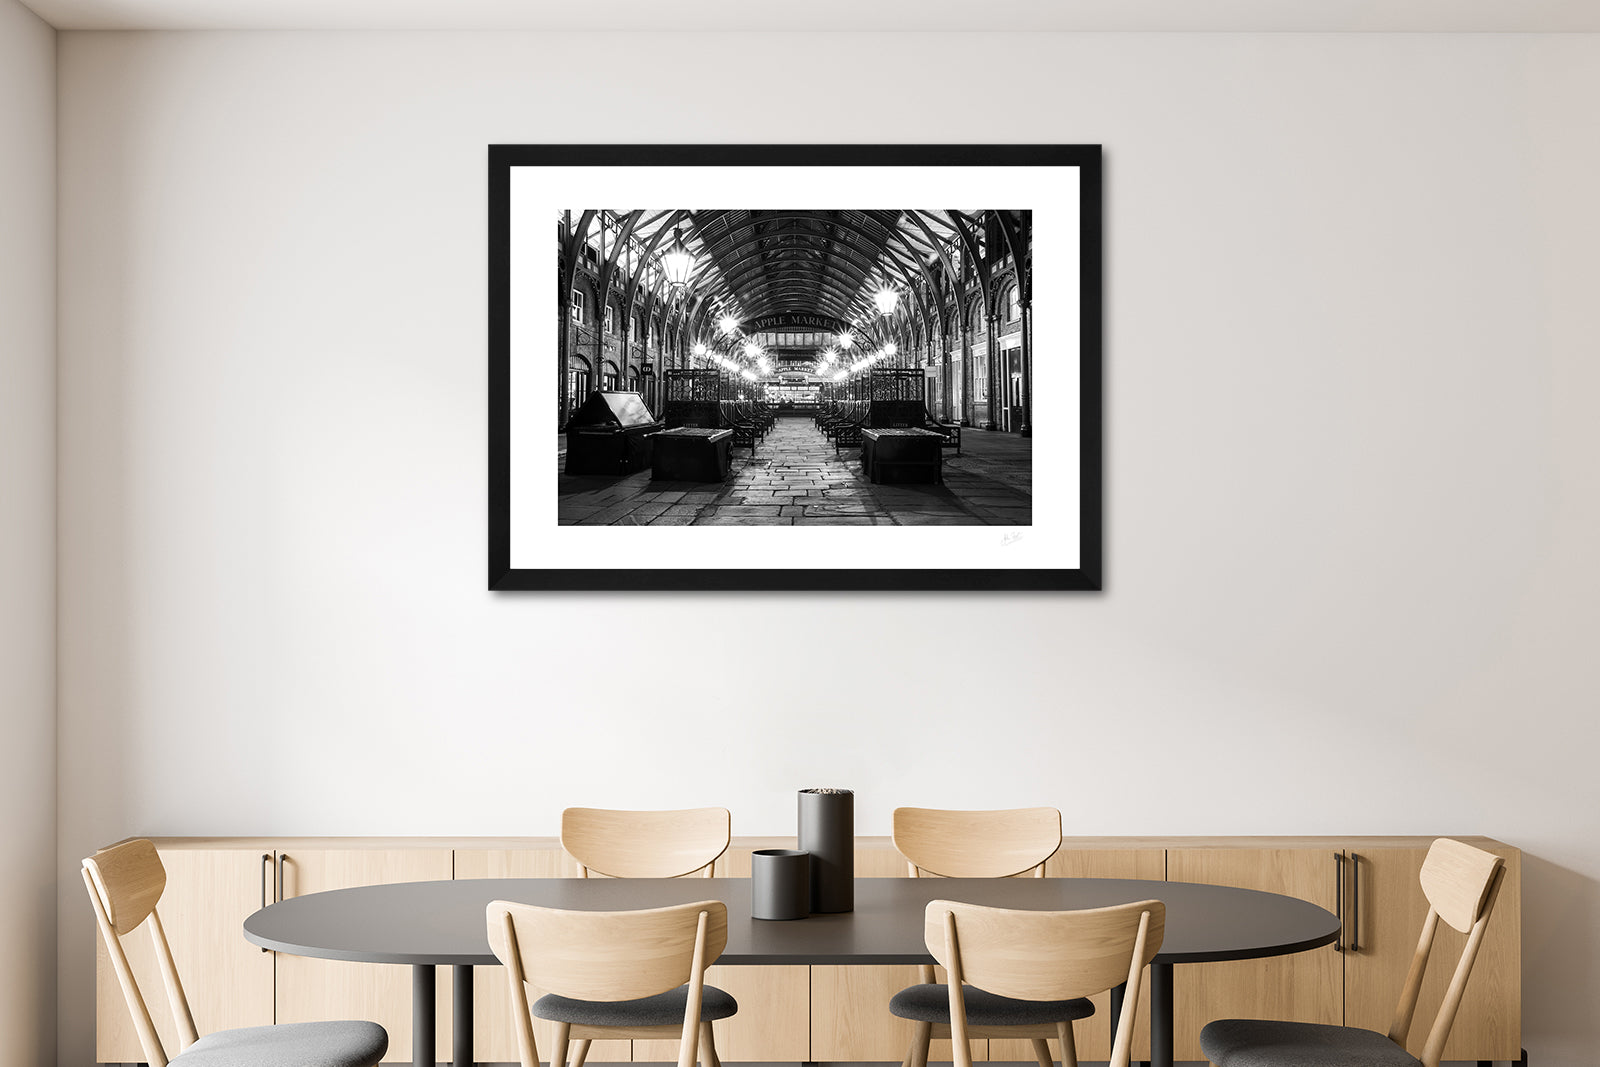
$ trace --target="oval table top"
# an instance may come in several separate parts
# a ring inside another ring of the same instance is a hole
[[[1039,910],[1087,909],[1147,899],[1162,900],[1167,910],[1164,943],[1154,962],[1168,964],[1256,958],[1290,954],[1334,942],[1341,926],[1334,914],[1304,900],[1267,892],[1191,883],[1118,879],[1013,878],[1009,879],[857,878],[854,911],[785,921],[751,919],[749,878],[615,879],[562,879],[472,879],[384,884],[323,892],[277,902],[245,919],[244,937],[260,947],[307,957],[412,965],[499,965],[487,943],[485,908],[490,901],[503,900],[571,910],[629,910],[716,899],[728,906],[728,942],[717,962],[726,965],[837,964],[923,964],[933,962],[923,943],[923,913],[929,900],[949,899],[991,906]]]

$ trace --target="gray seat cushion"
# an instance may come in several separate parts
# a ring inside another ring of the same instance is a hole
[[[1200,1042],[1203,1053],[1217,1067],[1421,1067],[1420,1061],[1382,1034],[1358,1028],[1298,1022],[1230,1019],[1211,1022],[1202,1029]]]
[[[646,1026],[682,1024],[687,1005],[688,985],[658,995],[632,1000],[610,1002],[581,1000],[549,994],[541,997],[532,1005],[531,1012],[536,1017],[552,1021],[591,1026]],[[707,983],[702,989],[701,1021],[713,1021],[730,1017],[737,1012],[738,1006],[734,996]]]
[[[207,1035],[170,1061],[171,1067],[376,1067],[388,1049],[388,1036],[383,1027],[368,1021],[329,1021],[285,1024],[227,1030]]]
[[[1067,1022],[1089,1017],[1096,1011],[1093,1002],[1082,998],[1056,1001],[1033,1001],[1013,999],[990,993],[966,984],[963,991],[968,1024],[974,1026],[1015,1026]],[[948,986],[941,984],[922,984],[903,989],[892,997],[889,1010],[896,1016],[917,1021],[948,1024],[949,1020]]]

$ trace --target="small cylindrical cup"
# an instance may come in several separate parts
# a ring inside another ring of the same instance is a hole
[[[806,918],[810,913],[810,855],[806,851],[783,849],[765,849],[752,852],[751,914],[753,919],[786,920]]]
[[[798,846],[811,854],[811,912],[819,914],[853,911],[854,851],[853,791],[845,789],[805,789],[798,793]]]

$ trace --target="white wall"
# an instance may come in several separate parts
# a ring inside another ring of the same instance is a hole
[[[4,813],[5,875],[0,892],[0,1045],[0,1065],[20,1067],[52,1062],[55,1057],[56,892],[55,595],[55,296],[56,59],[54,30],[14,0],[0,0],[0,722],[0,812]]]
[[[91,1059],[91,931],[71,870],[92,847],[131,833],[550,834],[564,804],[727,804],[739,833],[789,831],[797,786],[855,786],[862,832],[883,832],[892,805],[1059,804],[1073,833],[1475,833],[1493,834],[1526,849],[1526,1043],[1540,1066],[1587,1063],[1600,1043],[1596,733],[1600,338],[1600,126],[1600,40],[1589,36],[632,36],[70,33],[62,45],[61,775],[62,1062]],[[1100,596],[496,596],[485,593],[485,145],[490,142],[1086,141],[1107,146],[1108,590]]]

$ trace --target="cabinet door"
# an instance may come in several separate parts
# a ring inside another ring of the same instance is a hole
[[[811,1059],[815,1062],[848,1061],[903,1061],[913,1037],[914,1024],[889,1013],[889,1001],[896,992],[920,981],[918,966],[823,966],[811,966]],[[949,1040],[935,1040],[930,1047],[929,1062],[946,1062],[954,1060]],[[989,1041],[984,1038],[970,1040],[973,1061],[989,1059]],[[945,982],[945,971],[938,967],[935,981]]]
[[[920,981],[918,966],[812,966],[810,1005],[811,1061],[903,1061],[913,1037],[913,1023],[891,1015],[887,1006],[894,993]],[[855,847],[855,872],[857,877],[905,877],[908,873],[906,860],[887,842]],[[953,1059],[949,1040],[937,1040],[930,1047],[929,1062],[947,1062]],[[974,1038],[970,1043],[974,1061],[988,1059],[988,1040]],[[946,980],[942,967],[936,973],[937,982]]]
[[[1072,849],[1063,847],[1045,866],[1046,877],[1144,879],[1159,882],[1165,878],[1165,850],[1160,848]],[[1075,1042],[1081,1061],[1109,1060],[1110,1033],[1115,1021],[1110,1018],[1109,992],[1091,998],[1096,1007],[1095,1015],[1074,1025]],[[1135,1060],[1149,1060],[1149,992],[1147,971],[1143,982],[1135,1024],[1131,1057]],[[1033,1061],[1032,1044],[1022,1040],[990,1040],[989,1059],[996,1061]],[[1151,896],[1160,899],[1159,886],[1151,886]],[[1051,1047],[1059,1059],[1059,1052],[1053,1042]]]
[[[1175,1059],[1202,1060],[1198,1038],[1203,1025],[1218,1018],[1281,1019],[1333,1024],[1343,1023],[1343,991],[1341,957],[1332,944],[1310,951],[1267,959],[1181,965],[1174,967],[1175,1001]],[[1340,863],[1333,849],[1296,848],[1180,848],[1167,851],[1167,880],[1233,886],[1284,894],[1306,900],[1335,912]]]
[[[167,885],[157,909],[200,1035],[224,1029],[273,1023],[274,955],[244,940],[242,921],[264,904],[270,881],[270,860],[264,864],[261,849],[167,849],[158,851],[167,873]],[[138,1062],[146,1060],[105,947],[97,933],[97,1028],[96,1055],[99,1062]],[[146,923],[124,938],[123,944],[168,1057],[176,1056],[180,1047]]]
[[[474,1058],[479,1063],[516,1062],[518,1055],[506,970],[501,966],[474,968]],[[579,878],[578,864],[559,847],[536,849],[496,849],[456,850],[455,855],[455,878]],[[631,1042],[627,1040],[593,1042],[586,1062],[627,1062],[631,1056]],[[535,1040],[540,1056],[547,1060],[553,1047],[552,1025],[544,1020],[534,1019]]]
[[[713,966],[708,968],[706,981],[733,994],[740,1008],[735,1016],[713,1024],[718,1058],[725,1062],[803,1062],[811,1060],[809,1022],[809,967],[801,966]],[[678,1041],[638,1040],[633,1042],[633,1059],[637,1062],[677,1062]]]
[[[364,1018],[383,1025],[390,1035],[386,1062],[411,1062],[412,967],[307,958],[278,952],[276,1002],[278,1023]],[[291,849],[281,856],[284,898],[358,886],[412,881],[449,880],[453,874],[451,849]],[[443,1061],[450,1058],[451,1011],[449,971],[440,967],[438,979],[436,1058]]]
[[[1352,881],[1345,936],[1356,946],[1344,954],[1346,1024],[1387,1032],[1429,907],[1418,880],[1427,848],[1350,849]],[[1444,1060],[1517,1060],[1520,1056],[1520,912],[1520,851],[1484,841],[1480,845],[1507,859],[1507,872],[1443,1055]],[[1467,937],[1440,922],[1407,1044],[1414,1056],[1421,1053]]]

